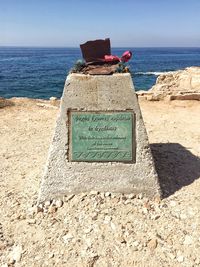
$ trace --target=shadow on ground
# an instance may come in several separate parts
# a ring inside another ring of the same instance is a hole
[[[177,143],[156,143],[150,145],[152,152],[155,164],[156,169],[159,177],[159,181],[163,196],[164,197],[168,197],[181,188],[190,184],[196,179],[200,178],[200,158],[192,154],[191,152],[181,145]]]

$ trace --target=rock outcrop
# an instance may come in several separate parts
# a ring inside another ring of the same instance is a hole
[[[166,98],[170,100],[200,100],[200,67],[189,67],[183,70],[175,71],[164,73],[158,76],[156,83],[146,94],[142,92],[138,94],[144,96],[149,100],[161,100]]]
[[[0,97],[0,108],[3,108],[9,106],[13,106],[14,104],[14,102],[8,99],[6,99],[2,97]]]

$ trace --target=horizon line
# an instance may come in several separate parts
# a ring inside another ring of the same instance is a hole
[[[78,46],[40,46],[18,45],[0,45],[0,48],[76,48],[76,49],[81,47]],[[112,48],[111,46],[111,50],[113,48],[200,48],[200,46],[134,46],[136,47],[132,46],[113,46]]]

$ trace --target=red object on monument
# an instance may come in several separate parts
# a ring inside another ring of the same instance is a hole
[[[130,51],[125,51],[120,59],[119,57],[112,55],[105,55],[104,58],[105,62],[111,62],[115,61],[116,63],[116,61],[121,62],[128,62],[131,58],[132,56],[132,52]]]
[[[102,64],[103,65],[105,63],[116,64],[120,62],[128,62],[132,56],[132,52],[130,51],[126,51],[123,53],[121,58],[117,57],[119,56],[111,55],[110,39],[109,38],[105,39],[106,40],[100,39],[92,41],[88,41],[85,43],[80,45],[83,57],[88,65]]]
[[[125,51],[122,56],[120,60],[123,62],[127,62],[131,59],[132,55],[132,52],[130,51]]]
[[[120,58],[116,56],[110,55],[105,55],[104,58],[105,62],[111,62],[116,61],[114,62],[118,61],[119,63],[120,59]]]

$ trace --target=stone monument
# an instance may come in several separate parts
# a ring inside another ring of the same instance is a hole
[[[74,194],[82,192],[87,192],[92,190],[106,192],[139,193],[144,193],[149,197],[153,197],[159,195],[160,191],[157,174],[155,169],[146,131],[132,81],[130,73],[116,73],[109,75],[94,75],[78,73],[70,73],[66,80],[60,106],[60,110],[44,173],[42,180],[39,198],[39,203],[49,199],[57,198],[63,195]]]

